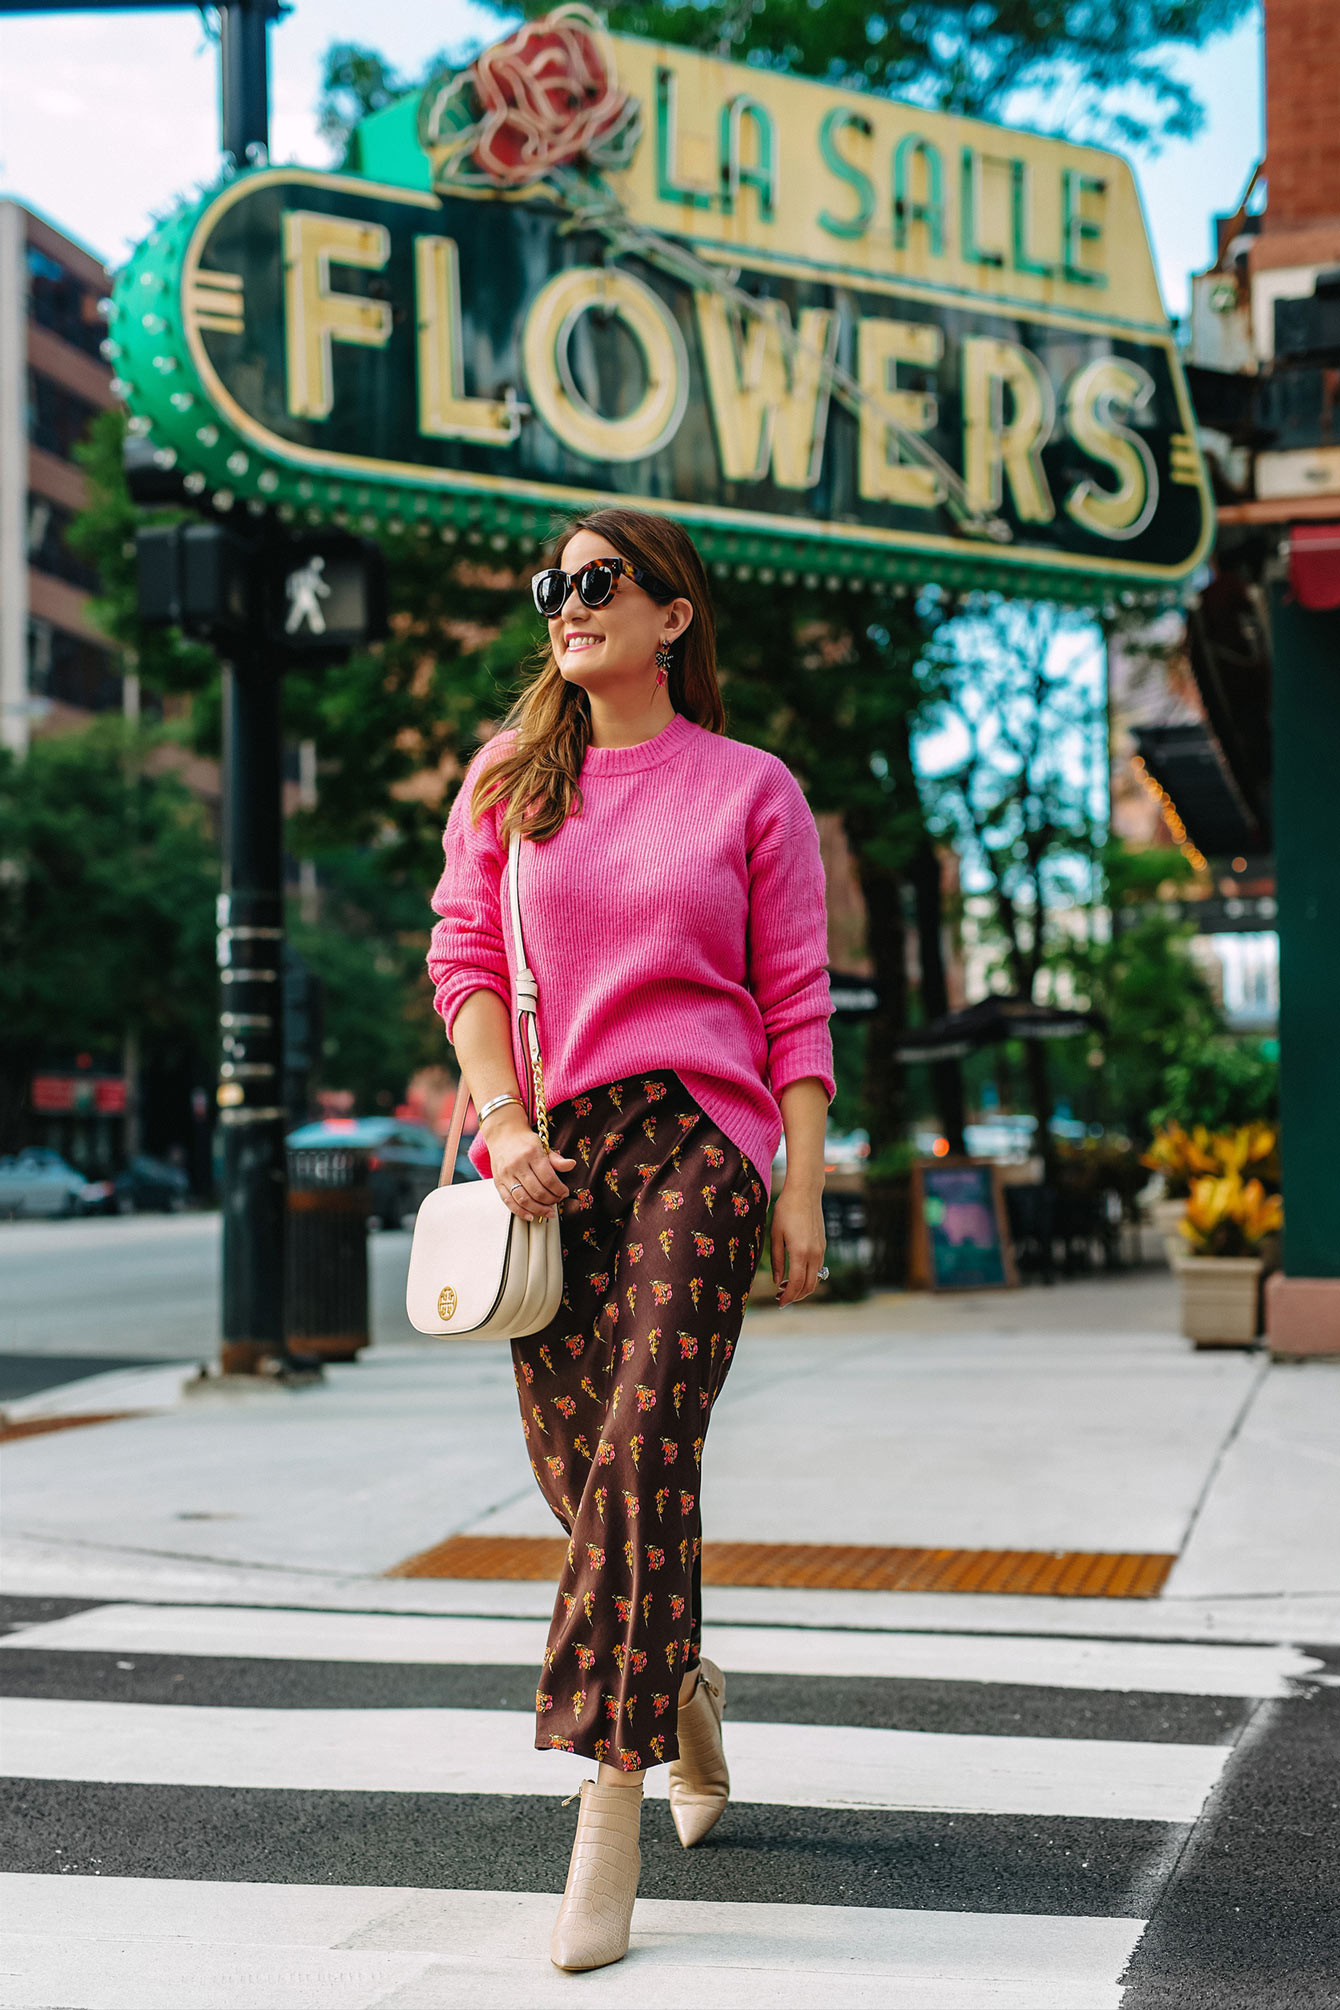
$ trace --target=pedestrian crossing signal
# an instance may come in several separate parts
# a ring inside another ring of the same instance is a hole
[[[315,532],[305,535],[290,535],[264,546],[264,629],[271,646],[295,661],[335,661],[386,633],[384,563],[379,549],[372,543],[344,533]]]
[[[144,527],[137,534],[140,620],[148,627],[173,626],[225,650],[246,647],[260,650],[280,667],[284,662],[333,663],[387,632],[384,560],[376,544],[339,532],[276,535],[273,526],[260,527],[252,538],[211,522]]]

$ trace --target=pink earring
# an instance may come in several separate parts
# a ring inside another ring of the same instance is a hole
[[[669,643],[664,641],[658,646],[655,655],[657,670],[656,683],[658,687],[665,685],[673,660]]]

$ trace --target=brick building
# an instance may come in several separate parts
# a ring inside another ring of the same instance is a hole
[[[98,304],[110,286],[107,271],[87,250],[19,202],[0,198],[0,741],[21,755],[33,734],[123,705],[123,682],[116,657],[86,615],[96,578],[67,545],[66,530],[86,501],[86,479],[73,454],[97,414],[112,404],[111,369],[99,353],[105,330]]]

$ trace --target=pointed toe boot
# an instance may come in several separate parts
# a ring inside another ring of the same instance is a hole
[[[700,1663],[699,1680],[689,1701],[678,1706],[678,1756],[668,1769],[668,1792],[672,1816],[682,1845],[687,1848],[701,1841],[723,1814],[729,1797],[729,1775],[723,1747],[724,1677],[717,1665],[704,1658]]]
[[[566,1885],[550,1943],[550,1957],[555,1966],[566,1971],[584,1971],[615,1963],[626,1955],[640,1870],[639,1832],[642,1793],[640,1783],[603,1786],[593,1779],[582,1782],[577,1828]]]

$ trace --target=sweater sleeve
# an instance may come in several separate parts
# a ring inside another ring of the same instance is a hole
[[[510,1007],[511,983],[502,925],[502,876],[506,866],[506,853],[498,839],[498,806],[485,813],[476,826],[470,817],[470,800],[475,784],[495,747],[492,741],[472,760],[450,811],[443,839],[444,869],[430,903],[440,918],[433,929],[426,963],[435,988],[434,1001],[450,1040],[457,1012],[468,996],[480,989],[492,990]]]
[[[831,1102],[835,1089],[829,1021],[831,1006],[827,968],[827,929],[825,883],[816,827],[808,805],[793,777],[783,769],[759,822],[758,841],[750,856],[749,958],[750,986],[761,1012],[768,1043],[768,1080],[775,1099],[794,1080],[819,1077]]]

